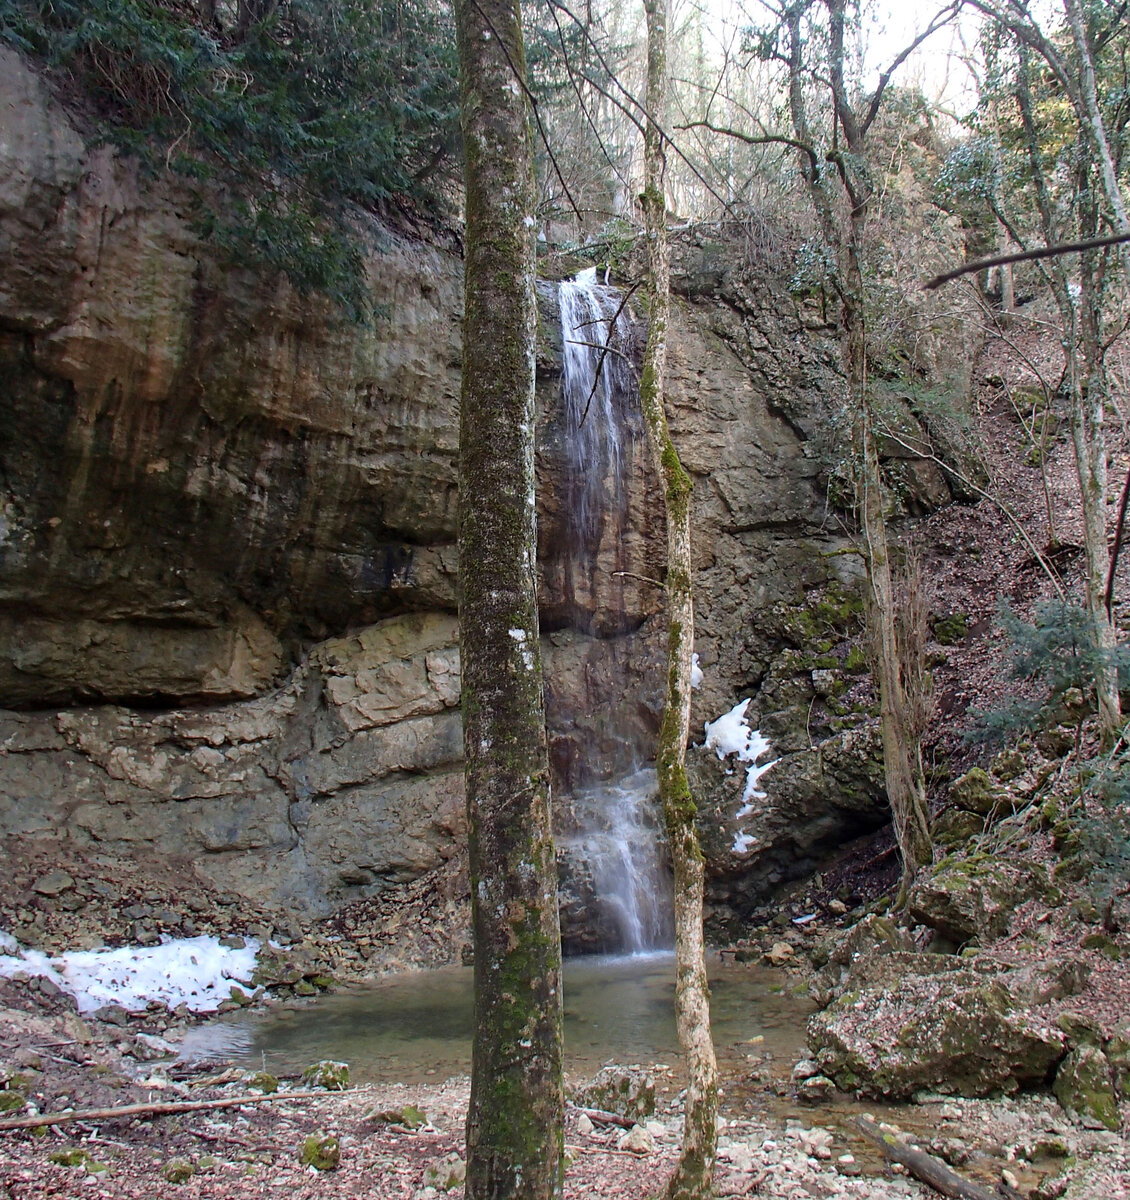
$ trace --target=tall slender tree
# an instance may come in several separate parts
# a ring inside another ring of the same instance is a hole
[[[903,652],[898,597],[886,517],[888,501],[880,464],[873,395],[869,379],[864,266],[867,230],[875,192],[868,160],[867,136],[881,110],[884,93],[895,68],[933,31],[957,10],[957,2],[942,10],[913,44],[898,55],[871,95],[852,99],[845,71],[845,34],[850,0],[792,0],[781,12],[787,43],[789,107],[801,173],[817,216],[838,301],[840,345],[851,425],[850,468],[867,572],[869,612],[874,638],[884,757],[885,782],[902,863],[901,900],[905,898],[919,868],[933,859],[920,744],[921,731],[909,717],[916,707],[908,691],[915,673]],[[827,82],[828,145],[821,153],[807,85],[810,75]],[[805,29],[810,9],[818,7],[827,12],[826,59],[822,64],[811,61],[813,47]]]
[[[653,461],[663,483],[667,542],[666,594],[669,626],[666,694],[657,754],[659,792],[673,865],[676,956],[676,1024],[688,1071],[681,1156],[667,1189],[668,1200],[688,1200],[709,1195],[716,1151],[717,1086],[715,1057],[710,1030],[709,991],[706,972],[703,928],[704,862],[695,825],[695,807],[685,769],[690,713],[694,621],[691,542],[691,484],[670,434],[665,412],[667,343],[670,308],[669,264],[664,183],[664,140],[659,121],[663,112],[667,85],[666,54],[667,0],[646,0],[648,55],[643,205],[648,253],[648,329],[639,392]]]
[[[561,962],[535,581],[534,385],[536,328],[534,191],[521,14],[519,0],[456,0],[465,168],[466,228],[464,347],[460,429],[460,535],[462,697],[469,838],[475,985],[471,1099],[467,1122],[467,1200],[550,1200],[563,1190],[563,1122]]]

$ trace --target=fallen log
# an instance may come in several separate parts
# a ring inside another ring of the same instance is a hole
[[[1001,1200],[1001,1192],[992,1190],[958,1175],[938,1159],[927,1153],[909,1146],[894,1135],[884,1131],[873,1122],[861,1117],[854,1122],[855,1127],[870,1142],[879,1148],[887,1158],[902,1165],[919,1180],[952,1200]]]
[[[202,1101],[166,1102],[135,1104],[114,1108],[75,1110],[4,1119],[0,1120],[0,1132],[43,1127],[76,1122],[100,1122],[128,1117],[159,1115],[172,1115],[230,1107],[274,1102],[283,1100],[324,1099],[332,1094],[325,1091],[305,1091],[256,1094]]]

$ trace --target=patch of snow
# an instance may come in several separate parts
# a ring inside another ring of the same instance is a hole
[[[755,836],[739,831],[735,834],[732,848],[732,852],[739,855],[747,853],[758,840]]]
[[[15,954],[18,950],[18,943],[13,936],[0,929],[0,950],[6,954]]]
[[[690,684],[691,688],[696,690],[700,688],[704,678],[704,673],[700,665],[699,655],[695,652],[692,656],[692,661],[690,679]]]
[[[34,950],[25,950],[0,956],[0,976],[10,977],[19,973],[46,977],[74,997],[80,1013],[89,1013],[111,1003],[131,1011],[142,1011],[152,999],[173,1008],[183,1003],[193,1012],[212,1012],[229,996],[232,983],[248,984],[254,971],[259,943],[249,938],[243,950],[221,946],[217,938],[202,936],[196,938],[167,941],[157,946],[67,952],[53,958]],[[6,940],[3,949],[12,949]]]
[[[705,723],[705,748],[714,749],[720,761],[731,755],[736,755],[739,760],[750,764],[746,773],[746,785],[742,799],[743,806],[736,815],[738,820],[754,811],[753,799],[764,799],[766,794],[758,789],[757,784],[761,777],[779,761],[775,759],[758,766],[757,760],[772,749],[769,741],[757,730],[751,730],[745,716],[749,701],[747,697],[714,721]]]

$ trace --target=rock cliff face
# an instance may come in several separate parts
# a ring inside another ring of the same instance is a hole
[[[457,857],[463,832],[456,613],[456,444],[462,265],[456,254],[380,231],[367,276],[379,315],[371,328],[352,327],[281,281],[224,265],[192,229],[189,199],[170,178],[140,184],[135,166],[105,145],[91,149],[39,77],[11,52],[0,49],[0,707],[0,834],[64,837],[112,852],[187,856],[202,875],[247,899],[311,917]],[[736,911],[801,861],[883,814],[873,753],[844,768],[859,746],[858,716],[824,707],[812,672],[836,675],[845,625],[812,626],[810,613],[856,587],[855,568],[824,529],[824,485],[808,439],[837,395],[834,346],[804,327],[792,301],[770,280],[744,285],[719,246],[687,246],[671,351],[672,428],[696,485],[698,648],[705,672],[696,727],[747,695],[783,759],[766,779],[766,811],[743,826],[757,850],[732,849],[740,790],[706,777],[704,815],[721,913]],[[542,599],[552,760],[562,786],[628,769],[647,753],[660,701],[662,524],[641,441],[627,455],[633,483],[623,514],[597,541],[582,571],[562,567],[560,344],[553,288],[545,287],[539,364]],[[930,464],[911,462],[908,474],[932,503],[949,493]]]

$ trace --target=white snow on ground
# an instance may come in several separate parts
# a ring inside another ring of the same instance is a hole
[[[16,952],[0,955],[0,978],[20,974],[45,976],[74,997],[80,1013],[87,1013],[109,1004],[116,1004],[130,1011],[140,1011],[153,999],[173,1008],[183,1003],[193,1012],[212,1012],[228,997],[233,983],[247,985],[254,970],[259,943],[249,938],[243,950],[221,946],[218,939],[206,936],[165,942],[158,946],[66,952],[52,959],[36,950],[21,950],[10,936],[0,932],[0,949]]]
[[[759,766],[756,760],[770,751],[770,743],[759,731],[750,729],[745,713],[750,701],[747,697],[714,721],[705,723],[705,748],[714,749],[720,761],[734,754],[738,760],[750,764],[746,770],[746,784],[742,799],[742,806],[734,816],[738,821],[756,810],[755,800],[765,799],[766,793],[757,788],[759,779],[777,763],[777,758]],[[735,835],[732,852],[736,854],[746,854],[756,841],[755,837],[739,829]]]
[[[699,689],[704,679],[704,673],[701,667],[698,653],[692,654],[692,660],[690,680],[690,685],[692,689]]]

